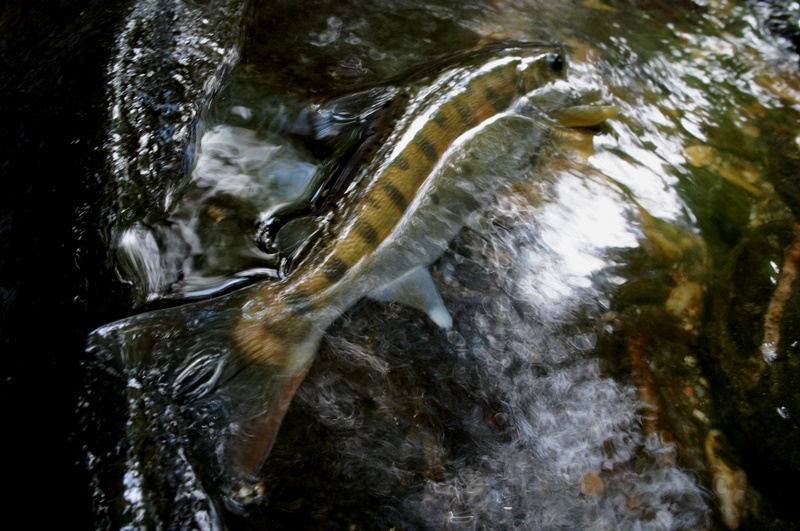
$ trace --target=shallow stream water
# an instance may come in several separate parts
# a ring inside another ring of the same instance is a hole
[[[207,411],[172,399],[168,372],[127,373],[83,353],[76,441],[84,454],[95,527],[135,529],[305,528],[362,529],[795,529],[800,523],[794,496],[777,486],[800,480],[800,358],[800,74],[796,52],[782,34],[792,34],[800,16],[796,4],[677,0],[354,2],[141,2],[120,16],[105,73],[95,204],[85,205],[77,227],[103,235],[86,254],[101,256],[104,270],[89,279],[87,327],[162,308],[177,320],[199,301],[217,297],[219,312],[200,315],[199,341],[209,340],[239,288],[292,274],[278,229],[311,213],[322,218],[334,205],[313,194],[341,170],[344,189],[370,155],[360,148],[385,141],[395,122],[371,113],[386,100],[402,110],[404,89],[420,90],[458,54],[497,41],[557,42],[565,49],[566,85],[579,101],[616,104],[621,112],[596,128],[566,131],[545,154],[524,164],[512,157],[482,171],[516,175],[460,233],[430,269],[454,324],[440,329],[421,312],[398,304],[364,299],[328,328],[316,360],[297,393],[261,474],[264,496],[245,508],[224,504],[214,457],[216,442],[202,437]],[[329,132],[313,131],[320,115]]]
[[[568,48],[568,82],[577,94],[621,106],[620,114],[594,133],[577,133],[568,152],[550,155],[494,200],[481,220],[466,228],[432,269],[455,323],[450,330],[439,330],[417,312],[390,304],[363,302],[331,326],[316,363],[298,393],[262,475],[267,494],[243,515],[226,517],[203,466],[204,450],[193,449],[185,410],[158,391],[162,373],[127,381],[120,407],[123,455],[90,452],[96,472],[98,510],[125,500],[107,524],[146,528],[186,520],[213,527],[233,517],[241,525],[426,528],[700,528],[789,523],[796,515],[766,477],[796,477],[796,354],[797,254],[798,84],[796,56],[765,28],[756,6],[723,3],[632,6],[601,3],[345,4],[309,6],[282,4],[254,8],[239,44],[198,49],[208,65],[188,63],[185,75],[218,77],[216,91],[186,91],[184,99],[199,106],[200,120],[178,107],[173,119],[197,127],[180,134],[160,115],[155,124],[139,122],[130,85],[144,75],[158,98],[161,83],[148,59],[111,71],[118,106],[111,111],[133,124],[112,125],[112,160],[131,160],[125,149],[138,153],[138,170],[115,166],[118,211],[110,233],[121,275],[131,282],[135,305],[145,309],[228,291],[238,284],[280,276],[281,253],[270,247],[269,226],[299,210],[319,176],[341,160],[334,142],[312,141],[306,114],[341,100],[333,110],[345,116],[366,112],[365,90],[392,90],[426,82],[414,69],[493,40],[556,41]],[[173,45],[178,64],[199,30],[189,25]],[[180,172],[163,147],[186,146],[191,145]],[[132,48],[123,32],[118,53],[123,65]],[[236,5],[216,23],[235,27]],[[125,134],[131,128],[142,131],[132,148]],[[167,128],[168,142],[152,139]]]

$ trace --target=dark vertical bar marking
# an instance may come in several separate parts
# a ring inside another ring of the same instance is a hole
[[[432,122],[436,124],[439,128],[446,128],[448,124],[447,123],[447,118],[440,108],[432,117]]]
[[[293,313],[300,314],[311,310],[312,306],[310,296],[301,290],[298,289],[293,293],[285,297],[283,301],[290,309]]]
[[[398,209],[401,213],[405,211],[408,207],[408,202],[404,195],[397,187],[392,184],[388,182],[383,182],[381,186],[386,195],[389,199]]]
[[[355,222],[354,229],[359,236],[371,247],[373,248],[377,247],[380,242],[379,235],[374,226],[364,219],[360,219]]]
[[[326,279],[332,283],[341,279],[348,269],[348,265],[336,255],[332,255],[329,259],[327,264],[323,267],[322,272]]]
[[[407,171],[409,168],[409,164],[407,158],[403,154],[399,154],[392,162],[391,165],[396,167],[403,171]]]
[[[484,94],[489,103],[493,105],[500,102],[501,98],[498,92],[491,87],[487,85],[484,89]]]
[[[456,111],[464,124],[471,125],[474,120],[474,115],[471,109],[457,98],[450,101],[450,103]]]
[[[438,156],[436,146],[431,142],[424,136],[420,134],[416,137],[415,142],[417,146],[426,158],[431,162],[436,161]]]

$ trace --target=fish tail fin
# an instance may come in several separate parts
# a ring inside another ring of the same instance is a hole
[[[225,497],[229,507],[238,511],[249,504],[259,501],[265,490],[257,477],[274,444],[284,417],[298,388],[308,372],[318,348],[321,337],[309,316],[291,314],[291,320],[277,312],[268,316],[249,321],[245,319],[239,321],[234,332],[234,338],[237,350],[241,355],[231,363],[225,383],[239,411],[236,422],[231,424],[224,441],[224,467],[226,471]]]
[[[178,411],[178,435],[171,444],[185,448],[209,483],[222,486],[224,499],[235,506],[246,504],[250,499],[240,485],[257,485],[257,476],[274,442],[283,418],[298,387],[307,373],[319,342],[318,334],[309,334],[306,325],[312,321],[297,315],[287,330],[269,326],[270,315],[243,325],[242,310],[253,297],[249,288],[220,298],[141,314],[102,327],[89,334],[87,351],[126,382],[126,397],[135,391],[138,400],[148,400],[148,395],[155,398],[152,403],[167,404],[173,414]],[[140,444],[146,444],[147,435],[142,432]],[[135,446],[136,440],[126,442]]]
[[[265,397],[265,407],[261,407],[252,415],[237,422],[235,428],[229,431],[224,442],[226,476],[223,488],[225,500],[229,508],[241,512],[246,506],[261,501],[266,490],[258,475],[271,451],[286,413],[296,392],[309,370],[312,360],[308,360],[296,374],[284,377],[280,383],[272,386],[271,394]]]

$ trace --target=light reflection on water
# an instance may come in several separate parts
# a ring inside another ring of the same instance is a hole
[[[710,401],[690,398],[713,392],[698,362],[677,362],[704,356],[697,345],[709,276],[721,268],[732,245],[708,227],[728,220],[716,212],[729,196],[748,209],[728,231],[741,235],[759,214],[754,195],[774,193],[764,181],[765,161],[753,160],[750,174],[735,164],[740,142],[761,143],[758,117],[773,108],[796,118],[799,109],[795,61],[742,5],[685,2],[671,10],[653,1],[654,14],[598,1],[574,5],[524,2],[494,2],[450,23],[479,37],[560,40],[572,49],[569,81],[578,91],[618,103],[623,111],[592,139],[594,152],[584,163],[545,164],[545,171],[529,175],[531,184],[504,191],[489,208],[485,219],[465,230],[433,270],[455,323],[452,331],[437,331],[417,313],[392,304],[362,303],[331,328],[320,359],[300,391],[264,473],[271,490],[262,517],[278,527],[294,520],[368,527],[387,522],[400,528],[620,528],[683,529],[735,524],[749,515],[740,492],[719,492],[720,469],[738,470],[736,460],[723,462],[703,448],[703,438],[720,422]],[[166,226],[137,223],[120,231],[119,244],[128,277],[148,300],[226,286],[237,275],[269,276],[277,258],[257,246],[256,227],[287,204],[302,200],[328,154],[298,133],[304,104],[302,97],[282,108],[284,93],[303,94],[265,66],[246,62],[204,116],[191,171]],[[315,91],[329,83],[331,92],[384,78],[400,62],[427,53],[403,41],[386,44],[368,6],[363,13],[344,4],[314,18],[306,32],[295,36],[299,58],[281,51],[297,80],[313,79]],[[657,369],[669,350],[675,350],[675,379],[636,367],[642,355]],[[435,27],[457,9],[444,5],[432,10],[428,41],[447,40]],[[128,466],[129,494],[139,493],[135,465]],[[642,354],[634,348],[640,335],[658,352]],[[653,398],[648,379],[656,379],[666,398]],[[765,215],[790,220],[785,205]],[[141,496],[127,501],[132,510],[142,510]],[[712,146],[701,163],[695,146]],[[325,73],[314,72],[315,60],[329,65]],[[265,57],[256,42],[250,57]],[[337,490],[347,492],[355,501],[343,502]],[[797,121],[786,119],[797,140]],[[134,424],[127,436],[140,436]]]
[[[523,256],[527,267],[519,281],[524,286],[527,298],[544,313],[551,315],[559,314],[559,307],[573,305],[579,292],[591,288],[594,283],[591,277],[610,265],[605,257],[608,249],[617,249],[637,246],[636,235],[625,212],[626,208],[619,194],[600,184],[585,180],[581,175],[563,174],[555,184],[551,200],[542,208],[528,214],[520,222],[537,225],[542,249],[532,249]]]

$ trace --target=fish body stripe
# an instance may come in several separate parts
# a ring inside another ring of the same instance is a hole
[[[368,220],[361,218],[354,223],[354,230],[370,247],[375,248],[380,244],[381,240],[375,227]]]
[[[337,245],[338,250],[323,261],[316,272],[312,271],[299,284],[308,291],[325,289],[339,280],[349,267],[353,267],[362,257],[376,249],[391,232],[408,207],[422,182],[427,178],[443,152],[460,136],[472,127],[496,113],[498,109],[508,104],[517,95],[514,81],[516,66],[513,65],[473,80],[459,93],[430,114],[431,119],[414,137],[405,149],[399,153],[374,181],[374,186],[366,190],[362,199],[362,206],[348,234]],[[395,208],[391,213],[380,207],[392,204]],[[487,101],[488,95],[497,101]]]
[[[461,101],[461,97],[457,97],[444,106],[448,106],[455,111],[461,122],[461,124],[468,127],[472,125],[475,117],[473,112],[465,102]]]
[[[444,112],[440,109],[438,109],[431,118],[431,121],[435,124],[441,129],[447,127],[449,123],[448,119]]]
[[[430,162],[435,162],[438,158],[438,154],[436,146],[425,136],[419,133],[415,139],[415,143],[418,149],[423,156]]]
[[[401,213],[405,211],[408,208],[409,202],[403,193],[393,184],[389,182],[382,182],[380,187],[391,202]]]
[[[408,160],[402,152],[392,161],[391,166],[399,169],[403,171],[408,170],[410,166]]]
[[[302,314],[309,311],[313,308],[313,304],[309,295],[300,289],[296,289],[289,294],[283,297],[282,301],[294,314]]]
[[[490,102],[495,103],[495,102],[499,103],[505,98],[502,98],[500,93],[491,86],[487,86],[483,88],[484,95],[487,101]]]
[[[347,271],[350,266],[337,255],[332,255],[321,268],[323,274],[328,281],[332,283],[341,279]]]

